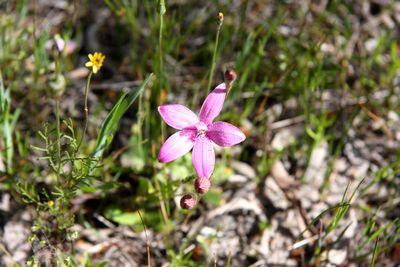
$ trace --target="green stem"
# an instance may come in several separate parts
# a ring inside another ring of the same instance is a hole
[[[164,79],[163,70],[163,61],[162,42],[163,32],[164,22],[163,17],[166,12],[165,0],[160,0],[159,13],[160,18],[159,33],[159,72],[158,74],[159,86],[158,90],[161,90],[163,83]],[[163,139],[165,131],[165,127],[163,123],[161,126],[161,136]]]
[[[211,87],[214,74],[215,67],[216,63],[216,59],[218,47],[220,33],[222,26],[223,22],[221,19],[218,26],[218,28],[216,36],[214,49],[212,58],[212,62],[209,79],[207,89],[210,89]]]
[[[142,145],[143,139],[143,132],[142,128],[144,123],[144,111],[143,102],[144,92],[142,92],[139,97],[138,110],[138,141],[137,143],[139,148],[139,152],[140,156],[143,156],[143,143]]]
[[[57,126],[56,130],[57,138],[57,147],[58,145],[57,154],[57,175],[58,179],[60,177],[61,165],[61,137],[60,122],[60,118],[59,103],[59,99],[57,96],[56,100],[55,109],[56,122]]]
[[[163,27],[164,22],[163,21],[163,17],[166,11],[165,2],[164,0],[160,0],[160,9],[159,14],[160,18],[159,35],[159,59],[159,78],[158,76],[159,82],[159,88],[160,90],[162,86],[163,76],[163,60],[162,45]]]
[[[85,118],[85,122],[83,132],[80,141],[76,150],[78,152],[83,140],[87,130],[88,124],[88,111],[89,113],[88,106],[88,96],[90,84],[91,78],[93,73],[91,70],[88,76],[86,85],[85,90],[84,110]]]

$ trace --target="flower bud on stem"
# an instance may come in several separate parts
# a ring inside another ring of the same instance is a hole
[[[237,77],[237,75],[234,69],[230,68],[225,71],[224,75],[226,87],[227,92],[229,92],[233,85],[233,84]]]
[[[180,203],[180,205],[182,209],[191,209],[196,206],[197,202],[196,198],[192,195],[190,194],[186,194],[181,198]]]
[[[214,73],[216,62],[217,52],[218,50],[219,38],[221,30],[223,24],[224,16],[222,12],[219,12],[218,15],[218,22],[219,20],[218,27],[215,42],[214,49],[212,57],[212,61],[209,78],[207,88],[208,91],[211,87]]]

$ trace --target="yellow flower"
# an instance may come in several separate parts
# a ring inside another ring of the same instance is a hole
[[[84,65],[87,67],[92,67],[92,70],[95,75],[98,71],[99,71],[103,64],[105,57],[106,56],[101,53],[97,52],[96,51],[93,55],[91,54],[88,55],[89,61]]]

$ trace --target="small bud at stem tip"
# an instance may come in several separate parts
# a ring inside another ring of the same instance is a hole
[[[196,198],[189,194],[187,194],[183,196],[180,201],[180,205],[182,209],[191,209],[196,206],[197,203]]]
[[[225,79],[226,87],[227,87],[227,91],[229,91],[233,85],[233,84],[237,77],[235,70],[230,68],[226,70],[224,75]]]
[[[221,23],[224,19],[224,14],[221,12],[218,13],[218,18]]]

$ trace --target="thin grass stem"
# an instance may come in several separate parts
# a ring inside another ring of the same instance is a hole
[[[86,134],[87,129],[88,125],[88,116],[89,112],[88,107],[88,96],[90,84],[91,78],[93,73],[91,70],[88,76],[85,88],[84,98],[85,98],[84,102],[84,106],[85,122],[84,127],[81,138],[77,147],[76,152],[80,151],[79,150],[83,140]]]
[[[147,266],[150,267],[151,267],[151,253],[150,248],[149,241],[147,233],[147,230],[145,225],[144,220],[141,214],[140,210],[137,210],[139,216],[141,220],[142,224],[144,228],[145,235],[146,241],[147,258]]]

